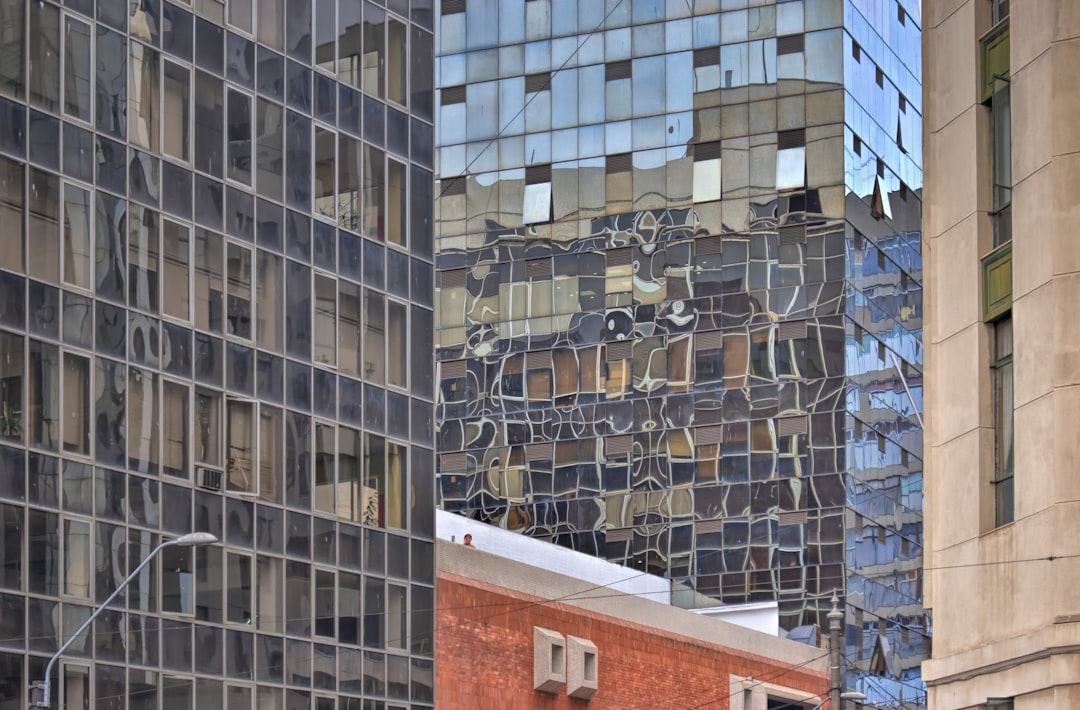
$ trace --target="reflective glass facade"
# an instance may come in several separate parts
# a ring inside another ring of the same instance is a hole
[[[193,531],[211,531],[222,545],[166,549],[67,653],[53,680],[54,705],[68,708],[348,710],[426,707],[433,703],[434,472],[432,307],[433,13],[431,0],[195,0],[191,2],[68,0],[64,3],[0,1],[0,709],[27,708],[27,685],[42,678],[47,659],[160,541]]]
[[[834,589],[846,595],[848,683],[875,697],[920,698],[919,662],[928,652],[927,625],[921,605],[921,262],[920,14],[918,4],[890,0],[665,2],[661,0],[443,0],[439,18],[436,224],[439,504],[447,509],[672,579],[678,603],[689,606],[776,600],[783,629],[821,623]]]

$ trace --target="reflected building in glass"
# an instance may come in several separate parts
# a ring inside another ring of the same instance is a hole
[[[834,589],[846,597],[846,681],[875,700],[923,698],[918,666],[929,649],[929,624],[922,606],[921,291],[920,4],[893,0],[696,1],[442,0],[439,17],[436,223],[439,504],[446,509],[672,579],[682,606],[777,601],[783,630],[821,624]]]
[[[52,683],[57,706],[74,709],[378,710],[433,705],[434,380],[432,215],[434,13],[431,0],[64,0],[0,0],[0,709],[26,708],[29,683],[42,679],[47,659],[160,541],[193,531],[209,531],[222,545],[167,549],[66,654]]]

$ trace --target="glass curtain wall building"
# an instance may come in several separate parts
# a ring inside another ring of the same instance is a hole
[[[167,549],[67,653],[53,681],[55,705],[75,709],[381,710],[433,704],[434,387],[432,218],[434,13],[430,0],[176,0],[67,0],[63,3],[0,0],[0,709],[25,709],[30,681],[41,679],[47,659],[160,541],[193,531],[211,531],[222,545]]]
[[[919,664],[928,651],[928,627],[921,604],[921,262],[920,13],[918,3],[889,0],[698,1],[442,0],[439,18],[436,224],[439,504],[446,509],[672,579],[680,604],[694,606],[776,600],[784,630],[825,622],[833,589],[846,596],[848,682],[874,699],[922,697]]]

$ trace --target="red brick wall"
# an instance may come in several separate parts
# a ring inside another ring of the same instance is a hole
[[[627,622],[557,602],[540,603],[535,597],[481,583],[450,573],[437,574],[436,697],[438,708],[560,709],[683,710],[702,705],[713,710],[728,709],[729,672],[817,694],[827,692],[828,682],[826,675],[809,671],[705,642]],[[539,626],[591,640],[598,648],[598,690],[589,702],[569,698],[564,691],[554,696],[533,691],[533,626]]]

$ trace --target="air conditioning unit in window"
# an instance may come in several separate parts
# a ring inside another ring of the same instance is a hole
[[[204,467],[196,467],[196,485],[200,488],[213,491],[221,491],[223,479],[223,472],[219,469]]]

